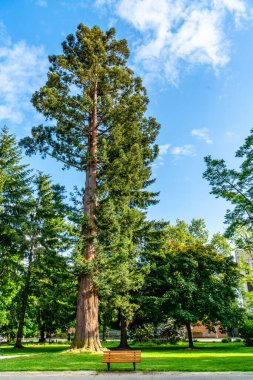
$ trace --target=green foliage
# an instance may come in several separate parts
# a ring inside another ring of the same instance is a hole
[[[229,338],[223,338],[221,342],[224,343],[230,343],[232,341],[231,338],[227,337]]]
[[[203,175],[209,182],[212,188],[211,193],[218,197],[223,198],[231,203],[235,207],[231,210],[228,210],[225,217],[225,221],[228,225],[227,234],[231,237],[238,227],[247,227],[249,231],[252,231],[253,223],[253,203],[252,180],[253,167],[252,161],[253,130],[251,130],[250,135],[245,139],[245,143],[239,148],[235,155],[237,157],[243,160],[238,170],[232,169],[228,169],[224,160],[213,159],[209,156],[205,157],[207,168]]]
[[[22,140],[22,144],[29,155],[39,152],[43,157],[49,155],[63,163],[66,168],[72,167],[87,173],[83,198],[82,213],[87,215],[81,219],[80,238],[76,245],[75,258],[75,270],[79,276],[91,275],[103,299],[99,307],[105,308],[105,304],[110,305],[110,309],[120,309],[122,314],[131,319],[137,306],[131,299],[130,292],[136,292],[141,286],[148,266],[140,263],[137,243],[140,227],[145,218],[144,212],[150,204],[155,204],[157,193],[148,192],[147,187],[155,181],[151,177],[151,165],[158,154],[158,147],[154,142],[160,127],[154,118],[145,116],[148,103],[146,91],[139,77],[135,77],[133,71],[126,66],[129,51],[125,40],[116,40],[114,28],[105,33],[97,26],[90,28],[80,23],[75,34],[68,35],[62,46],[62,54],[49,56],[50,65],[47,83],[38,91],[34,93],[32,101],[36,109],[50,122],[50,126],[42,125],[32,128],[32,136]],[[88,259],[92,258],[92,263],[80,259],[81,255]],[[89,247],[92,252],[91,256],[87,254]]]
[[[43,329],[49,332],[54,332],[56,328],[66,326],[73,317],[73,305],[74,297],[73,286],[75,279],[73,275],[71,275],[68,263],[69,259],[66,253],[71,249],[72,241],[69,236],[69,225],[67,217],[69,207],[64,202],[65,195],[64,190],[61,186],[52,184],[51,179],[47,176],[40,173],[36,177],[34,183],[34,196],[30,211],[27,217],[27,225],[26,234],[28,241],[28,263],[26,269],[26,275],[29,275],[29,285],[27,289],[29,294],[30,302],[33,306],[36,319],[39,329]]]
[[[125,65],[129,54],[126,40],[116,40],[114,28],[105,33],[98,27],[89,28],[85,25],[79,24],[75,35],[70,34],[62,44],[63,54],[49,56],[49,60],[51,64],[46,84],[33,95],[33,103],[36,109],[44,115],[46,119],[55,121],[55,126],[45,126],[41,125],[32,129],[32,137],[24,138],[21,144],[25,146],[27,154],[32,154],[38,151],[44,156],[49,155],[54,157],[68,167],[72,166],[79,170],[86,170],[86,166],[90,159],[88,141],[90,126],[90,118],[95,106],[94,99],[94,84],[96,83],[98,95],[96,105],[98,110],[97,115],[98,150],[97,158],[99,162],[107,163],[107,145],[115,144],[114,150],[119,158],[118,163],[118,169],[123,173],[134,160],[131,156],[138,160],[142,155],[151,156],[158,151],[156,147],[147,149],[144,143],[141,152],[138,147],[139,141],[132,145],[130,141],[119,149],[116,145],[122,141],[122,131],[130,138],[134,130],[142,136],[141,129],[146,130],[150,139],[155,139],[157,124],[154,119],[144,119],[143,114],[146,110],[148,99],[140,78],[135,78],[132,71]],[[141,180],[132,169],[131,172],[139,185]],[[142,144],[147,136],[143,133]],[[127,132],[127,127],[131,128]]]
[[[1,237],[0,244],[0,266],[1,270],[0,283],[1,300],[0,325],[1,332],[12,335],[16,333],[18,324],[26,336],[32,334],[44,323],[44,329],[52,330],[59,326],[63,326],[73,311],[69,304],[73,303],[73,282],[74,278],[69,272],[67,256],[63,256],[71,247],[72,242],[69,238],[69,224],[67,220],[68,207],[64,202],[64,190],[61,186],[52,184],[49,177],[40,173],[31,177],[31,172],[26,166],[21,164],[22,154],[14,136],[9,133],[7,128],[3,128],[0,138],[0,168],[5,174],[1,189],[0,220]]]
[[[219,320],[225,325],[230,326],[231,321],[235,322],[232,316],[232,311],[236,302],[240,275],[237,264],[233,260],[232,256],[225,256],[217,252],[213,244],[204,244],[195,236],[190,235],[187,224],[178,220],[176,226],[169,225],[165,230],[167,233],[167,245],[163,248],[163,252],[158,256],[150,257],[151,261],[150,265],[151,269],[145,281],[141,302],[143,309],[142,315],[148,320],[157,323],[162,319],[168,317],[172,317],[180,324],[195,323],[201,320],[206,322],[211,321],[215,323]]]
[[[139,343],[144,342],[150,340],[154,337],[154,329],[152,324],[144,324],[143,326],[134,328],[135,329],[130,329],[129,334],[129,338],[135,343]]]
[[[208,239],[209,233],[206,226],[205,221],[202,219],[192,219],[189,225],[188,229],[190,234],[194,239],[194,240],[199,242],[203,244],[207,243]]]
[[[170,318],[169,318],[164,322],[159,324],[157,328],[157,333],[158,337],[165,339],[171,344],[175,344],[179,342],[180,341],[185,340],[185,332],[184,327],[178,326],[178,325],[174,319]]]
[[[10,133],[7,127],[3,127],[0,133],[0,171],[1,175],[0,198],[0,295],[0,326],[4,326],[8,325],[12,316],[12,304],[19,291],[22,286],[22,273],[24,269],[24,257],[23,252],[27,244],[25,229],[30,200],[32,196],[31,172],[26,165],[21,164],[22,155],[21,150],[18,146],[15,136]]]
[[[226,256],[231,256],[232,252],[232,250],[229,242],[227,238],[222,234],[218,232],[219,233],[215,233],[212,237],[210,243],[213,245],[217,252]]]
[[[245,344],[248,346],[253,346],[253,320],[251,319],[246,319],[242,325],[240,326],[239,331],[240,336],[244,339]]]

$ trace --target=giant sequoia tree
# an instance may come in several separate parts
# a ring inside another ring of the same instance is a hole
[[[81,235],[83,259],[87,268],[79,273],[78,284],[76,327],[74,342],[75,347],[97,350],[101,348],[98,329],[98,297],[92,274],[97,270],[94,266],[96,255],[96,239],[98,227],[97,216],[98,203],[97,192],[100,186],[104,186],[108,178],[104,175],[99,176],[112,157],[118,156],[116,172],[122,167],[122,180],[116,184],[112,176],[108,183],[114,183],[114,199],[123,197],[132,190],[135,195],[130,200],[133,205],[145,201],[146,194],[144,190],[140,197],[135,190],[144,188],[149,184],[150,170],[149,164],[154,159],[157,150],[153,143],[159,127],[153,118],[148,119],[144,117],[148,101],[145,90],[139,78],[133,76],[133,72],[125,65],[129,52],[125,39],[117,41],[114,37],[116,31],[112,29],[105,33],[97,27],[89,28],[80,23],[75,35],[69,35],[62,45],[64,53],[48,57],[51,64],[46,85],[33,95],[33,103],[37,110],[42,113],[51,124],[47,126],[41,125],[32,129],[32,137],[22,140],[27,153],[32,154],[38,151],[44,156],[49,155],[62,162],[65,167],[73,167],[85,173],[85,181],[83,201],[83,218]],[[122,145],[120,150],[108,149],[108,144],[116,144],[125,136],[130,135],[139,130],[136,141]],[[136,164],[128,166],[128,156],[126,152],[130,150]],[[132,189],[123,187],[126,183],[135,184]],[[130,166],[133,171],[123,170]]]

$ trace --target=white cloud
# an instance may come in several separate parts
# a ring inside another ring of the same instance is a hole
[[[16,124],[21,124],[25,119],[25,112],[33,110],[30,101],[32,94],[45,81],[48,63],[43,47],[28,46],[24,40],[14,44],[10,42],[6,45],[0,45],[0,86],[1,90],[0,95],[0,120],[8,120]]]
[[[209,134],[209,132],[207,128],[201,128],[199,129],[193,129],[191,132],[191,134],[201,140],[202,140],[208,144],[212,144],[214,142],[210,139]]]
[[[172,155],[179,156],[195,156],[195,149],[193,145],[185,144],[187,145],[179,146],[178,146],[171,148],[170,152]]]
[[[170,147],[170,144],[165,144],[163,145],[159,145],[159,156],[161,156],[167,154]]]
[[[162,144],[164,145],[159,145],[159,155],[156,162],[153,165],[154,168],[158,168],[164,165],[165,161],[165,160],[164,156],[168,154],[172,155],[176,160],[180,158],[182,156],[196,156],[195,149],[194,145],[186,144],[182,146],[173,146],[170,144]]]
[[[162,76],[166,76],[169,81],[176,83],[180,73],[180,68],[188,65],[203,64],[210,65],[216,70],[228,63],[230,56],[230,45],[229,38],[226,34],[226,24],[232,20],[237,24],[250,18],[252,10],[249,5],[249,0],[126,0],[96,0],[97,6],[102,6],[106,4],[111,7],[111,12],[115,13],[134,27],[140,34],[140,42],[136,45],[135,56],[136,63],[142,65],[143,70],[154,73],[154,71]]]

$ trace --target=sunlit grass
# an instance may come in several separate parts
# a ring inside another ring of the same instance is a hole
[[[142,350],[142,362],[136,365],[138,371],[253,371],[253,348],[245,347],[243,343],[196,343],[196,348],[193,350],[188,349],[186,343],[182,343],[176,346],[166,345],[155,346],[154,344],[146,344],[131,346]],[[43,345],[27,345],[25,349],[21,350],[13,350],[12,346],[4,345],[0,346],[0,355],[9,356],[17,355],[14,357],[0,360],[0,371],[36,371],[79,370],[102,371],[106,370],[106,363],[101,363],[102,357],[102,353],[73,353],[68,351],[69,345],[51,344]],[[111,370],[123,370],[132,371],[133,367],[131,363],[124,364],[116,363],[111,365]],[[108,343],[107,347],[115,346],[115,343],[112,344]]]

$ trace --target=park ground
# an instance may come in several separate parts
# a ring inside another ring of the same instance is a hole
[[[71,380],[252,380],[253,376],[253,372],[224,372],[222,373],[218,372],[200,372],[196,373],[192,372],[158,372],[148,373],[140,372],[130,373],[114,372],[114,373],[79,371],[71,372],[66,372],[0,372],[0,379],[3,380]]]
[[[221,343],[205,343],[195,342],[196,348],[192,350],[187,347],[187,343],[181,343],[177,345],[157,345],[150,343],[131,346],[136,349],[141,349],[142,353],[142,362],[137,364],[137,371],[150,372],[178,371],[183,372],[228,372],[239,371],[244,372],[253,371],[253,347],[246,347],[243,342]],[[79,352],[75,353],[68,351],[70,346],[66,344],[27,344],[25,349],[19,350],[15,350],[9,345],[0,345],[0,355],[6,359],[0,360],[0,372],[9,371],[95,371],[97,372],[106,371],[106,364],[102,362],[102,353],[95,353]],[[131,363],[123,364],[119,363],[111,364],[111,371],[121,373],[125,371],[133,372],[133,367]],[[116,342],[107,344],[108,348],[115,346]]]

